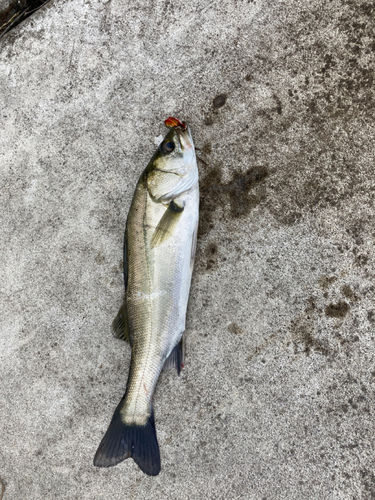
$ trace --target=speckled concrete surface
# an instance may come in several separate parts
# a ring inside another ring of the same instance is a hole
[[[118,0],[54,1],[1,40],[0,65],[1,267],[0,398],[0,478],[5,486],[4,500],[75,499],[194,499],[375,499],[374,404],[375,389],[374,344],[375,310],[374,259],[374,134],[375,5],[369,1],[194,1],[123,2]],[[190,123],[200,155],[201,214],[196,266],[189,305],[186,366],[179,379],[171,370],[161,375],[154,402],[163,471],[155,478],[144,476],[131,459],[112,469],[95,469],[92,458],[125,387],[130,355],[128,346],[110,336],[110,325],[123,296],[121,266],[123,230],[136,180],[154,151],[156,137],[164,133],[162,121],[172,114]]]

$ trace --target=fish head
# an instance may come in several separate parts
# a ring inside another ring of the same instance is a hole
[[[154,157],[153,166],[157,169],[166,172],[184,176],[188,175],[192,170],[196,169],[196,158],[194,145],[190,129],[187,125],[174,118],[169,117],[165,123],[170,129],[159,146],[158,150]]]

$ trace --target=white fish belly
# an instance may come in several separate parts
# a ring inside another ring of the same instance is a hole
[[[129,215],[127,230],[128,268],[128,286],[126,296],[129,328],[132,339],[132,359],[122,416],[124,422],[142,424],[146,422],[151,413],[151,399],[161,370],[166,359],[180,339],[185,329],[185,320],[193,266],[193,250],[198,220],[199,193],[197,184],[179,197],[185,205],[172,236],[158,246],[151,248],[151,240],[157,226],[166,209],[162,204],[153,202],[145,189],[138,186]]]

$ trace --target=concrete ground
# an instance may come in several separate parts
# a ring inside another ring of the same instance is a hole
[[[4,37],[0,49],[0,201],[1,207],[0,294],[0,478],[5,487],[4,500],[75,499],[211,499],[220,500],[375,499],[374,405],[375,389],[375,301],[374,266],[375,6],[372,0],[283,0],[172,1],[54,0]],[[122,245],[124,225],[136,181],[151,156],[169,114],[190,123],[200,157],[201,213],[197,255],[188,313],[186,366],[179,379],[173,371],[163,372],[153,401],[163,469],[158,477],[146,477],[130,459],[111,469],[93,468],[92,458],[124,390],[130,358],[130,347],[111,336],[110,325],[122,300]]]

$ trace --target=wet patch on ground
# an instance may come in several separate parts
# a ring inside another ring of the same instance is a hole
[[[273,333],[263,342],[259,345],[251,352],[247,358],[247,361],[250,361],[261,353],[277,340],[277,333]]]
[[[372,206],[374,198],[374,186],[371,163],[361,161],[364,150],[371,148],[370,140],[360,133],[361,129],[371,127],[365,135],[373,135],[371,130],[375,106],[374,68],[375,64],[374,21],[375,3],[343,1],[339,11],[335,2],[326,3],[323,8],[319,33],[307,40],[306,33],[315,31],[316,16],[297,5],[293,15],[284,15],[282,4],[278,6],[280,17],[279,34],[287,36],[288,57],[277,58],[274,47],[270,47],[269,56],[258,59],[255,53],[251,66],[252,72],[245,77],[250,91],[255,89],[258,82],[273,92],[277,108],[257,109],[255,118],[259,117],[250,148],[256,154],[267,149],[269,143],[276,141],[272,155],[278,155],[278,163],[271,167],[272,181],[267,189],[267,208],[281,224],[292,225],[307,215],[316,214],[327,208],[337,208],[338,218],[356,196],[361,197],[362,206]],[[273,81],[277,74],[288,74],[285,93],[280,96]],[[366,265],[366,254],[359,253],[356,257],[359,266]],[[266,47],[267,41],[265,33],[260,35]],[[326,36],[328,32],[337,32],[337,37]],[[284,156],[278,152],[289,150]]]
[[[332,284],[337,281],[337,277],[335,276],[321,276],[319,280],[318,279],[318,284],[321,289],[325,291],[329,289]]]
[[[210,242],[207,246],[205,250],[206,262],[206,270],[209,271],[215,270],[218,266],[218,247],[216,243],[214,242]]]
[[[349,306],[346,301],[341,300],[338,302],[329,304],[325,309],[325,314],[327,317],[336,318],[344,318],[347,314],[349,310]]]
[[[375,497],[375,476],[373,472],[368,470],[361,470],[360,473],[364,490],[366,491],[369,496],[369,498],[374,499]]]
[[[305,310],[292,321],[290,329],[295,354],[302,353],[306,354],[308,356],[313,352],[317,352],[324,355],[329,355],[329,350],[328,345],[315,337],[315,316],[318,312],[316,309],[315,303],[313,298],[311,298]]]
[[[349,285],[342,285],[342,287],[340,289],[342,294],[349,300],[353,302],[357,302],[359,299],[359,298],[354,292]]]
[[[235,322],[229,324],[227,329],[228,329],[229,332],[235,335],[242,335],[246,333],[243,329],[240,328]]]
[[[236,219],[245,216],[265,198],[265,190],[261,190],[256,193],[252,193],[255,187],[261,186],[269,174],[268,169],[263,166],[254,166],[243,172],[238,171],[233,174],[232,179],[228,182],[222,181],[222,173],[220,169],[216,167],[211,167],[207,169],[205,175],[201,178],[200,185],[200,215],[198,236],[201,237],[209,233],[217,222],[223,221],[223,214],[219,215],[219,209],[224,209],[229,203],[229,210],[225,214],[225,219]]]
[[[218,94],[213,100],[213,107],[215,108],[219,108],[225,105],[227,98],[226,94]]]

